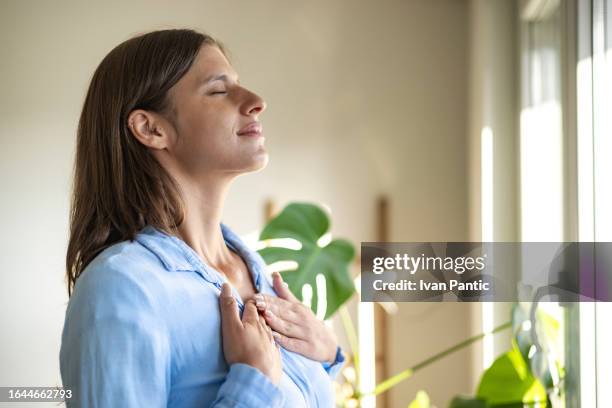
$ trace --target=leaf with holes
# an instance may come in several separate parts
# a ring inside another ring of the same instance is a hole
[[[536,405],[545,408],[547,405],[547,395],[545,390],[539,380],[534,377],[522,356],[520,350],[515,346],[511,350],[497,358],[491,366],[483,374],[477,392],[477,398],[485,400],[487,404],[492,406],[501,405],[509,407],[517,407],[521,408],[525,405],[532,406]]]
[[[342,239],[334,239],[328,244],[322,247],[318,245],[319,239],[328,232],[330,224],[329,219],[323,210],[318,206],[307,203],[291,203],[276,217],[269,221],[260,235],[260,241],[279,239],[292,239],[298,241],[301,245],[301,249],[293,249],[275,246],[269,246],[258,251],[268,265],[281,261],[292,261],[297,263],[297,269],[281,272],[284,280],[295,295],[302,301],[302,287],[308,283],[313,289],[311,307],[316,314],[318,299],[316,278],[319,273],[325,277],[326,304],[325,319],[333,315],[343,303],[347,301],[355,291],[354,285],[349,272],[349,266],[355,255],[354,246],[349,242]]]

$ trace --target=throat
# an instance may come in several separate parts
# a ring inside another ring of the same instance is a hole
[[[241,257],[232,251],[232,259],[230,263],[222,266],[223,267],[217,269],[224,274],[227,279],[236,289],[241,297],[243,302],[251,298],[257,292],[250,272],[247,266]]]

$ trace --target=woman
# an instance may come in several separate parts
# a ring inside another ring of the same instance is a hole
[[[292,295],[277,273],[271,280],[265,272],[263,260],[221,222],[223,205],[229,186],[236,176],[264,168],[268,159],[259,117],[267,107],[261,98],[241,85],[219,42],[193,30],[165,30],[145,34],[122,43],[105,57],[92,78],[79,122],[67,266],[69,301],[62,338],[60,365],[64,387],[73,391],[67,406],[102,407],[222,407],[333,406],[334,400],[331,379],[339,370],[343,358],[332,332]]]

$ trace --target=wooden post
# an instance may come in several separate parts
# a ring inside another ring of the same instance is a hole
[[[275,201],[274,200],[270,198],[266,200],[264,207],[264,224],[265,224],[269,221],[275,216],[277,215],[278,211],[277,205]]]

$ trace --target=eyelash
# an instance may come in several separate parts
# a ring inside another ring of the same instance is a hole
[[[226,91],[215,91],[217,92],[212,92],[211,95],[221,94],[225,94],[228,92]]]

